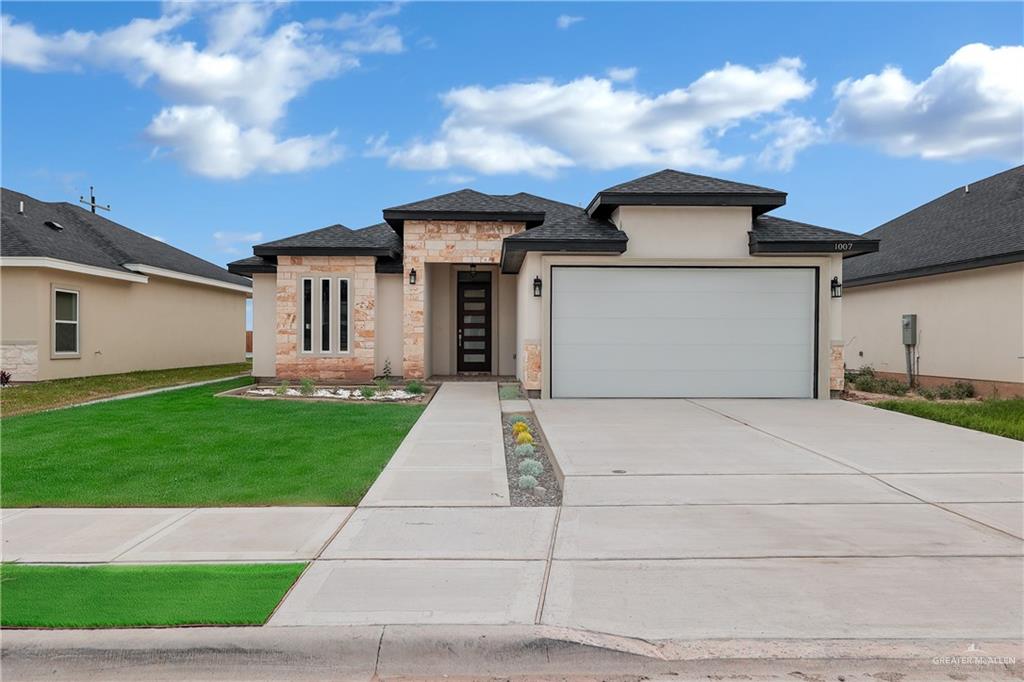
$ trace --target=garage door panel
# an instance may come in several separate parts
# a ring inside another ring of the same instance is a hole
[[[804,319],[800,305],[806,300],[806,293],[790,292],[718,292],[646,292],[611,292],[598,294],[591,292],[560,293],[553,309],[555,316],[565,319],[589,318],[627,321],[658,318],[699,320],[741,317],[745,319]]]
[[[603,377],[598,377],[592,372],[568,372],[565,378],[578,391],[580,395],[561,395],[557,397],[603,397],[609,383],[618,385],[615,397],[628,398],[680,398],[680,389],[685,387],[686,397],[699,398],[726,398],[741,395],[750,398],[807,398],[806,386],[800,377],[792,373],[765,370],[760,373],[756,384],[751,384],[749,371],[711,372],[697,370],[687,371],[631,371],[610,371]]]
[[[760,320],[753,330],[748,320],[722,318],[705,320],[698,323],[685,319],[659,318],[650,319],[644,324],[610,324],[603,318],[574,318],[573,324],[559,326],[559,345],[611,344],[616,347],[626,344],[642,345],[659,343],[666,338],[679,345],[732,343],[739,339],[747,341],[769,340],[776,343],[810,345],[805,326],[789,320],[772,319]]]
[[[763,346],[757,355],[746,353],[747,348],[720,344],[708,344],[704,346],[693,346],[686,352],[678,352],[677,347],[667,344],[646,344],[638,354],[623,354],[619,345],[611,344],[589,344],[560,346],[559,353],[553,356],[560,375],[562,371],[586,371],[598,365],[604,371],[655,370],[759,371],[765,368],[795,372],[806,372],[808,349],[806,345],[783,345]]]
[[[816,322],[815,275],[814,268],[652,268],[630,267],[603,268],[555,266],[552,270],[551,333],[551,390],[553,397],[812,397],[815,386],[814,329]]]

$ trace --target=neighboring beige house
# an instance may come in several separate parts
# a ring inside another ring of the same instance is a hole
[[[182,251],[68,203],[49,203],[3,188],[0,241],[0,368],[12,373],[14,381],[33,381],[143,370],[242,362],[245,358],[245,300],[251,296],[251,281]]]
[[[916,314],[916,344],[911,355],[920,385],[930,387],[959,380],[972,381],[981,394],[1024,395],[1024,165],[952,191],[863,235],[881,240],[881,250],[847,264],[844,301],[844,322],[848,367],[857,368],[867,365],[886,376],[905,378],[907,363],[902,331],[902,316]]]
[[[650,397],[691,396],[826,397],[842,385],[841,299],[831,297],[832,282],[841,282],[843,257],[877,250],[875,240],[764,215],[785,204],[785,192],[668,170],[599,191],[586,209],[528,194],[489,195],[467,189],[383,210],[383,223],[354,231],[339,224],[253,247],[255,256],[229,264],[230,271],[254,278],[254,375],[267,378],[362,382],[386,370],[407,379],[460,374],[517,376],[529,391],[547,397]]]

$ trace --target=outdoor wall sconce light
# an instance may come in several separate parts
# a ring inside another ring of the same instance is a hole
[[[409,272],[409,285],[415,285],[417,280],[417,274],[415,268],[411,268]]]
[[[842,285],[837,277],[833,277],[831,281],[831,298],[842,298]]]
[[[534,297],[540,297],[542,292],[542,281],[539,276],[535,276],[533,283],[533,293]]]

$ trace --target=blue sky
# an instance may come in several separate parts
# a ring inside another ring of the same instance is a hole
[[[3,6],[2,184],[45,200],[75,200],[93,184],[117,221],[221,264],[249,254],[252,241],[273,239],[339,222],[355,228],[379,222],[381,208],[469,186],[496,194],[527,191],[583,205],[602,188],[667,166],[764,185],[790,192],[780,216],[860,233],[957,186],[1021,163],[1024,4],[1016,3],[809,4],[577,3],[295,3],[280,5],[5,2]]]

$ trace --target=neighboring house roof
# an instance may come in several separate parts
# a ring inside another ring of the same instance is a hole
[[[467,220],[524,222],[528,227],[538,225],[544,221],[544,211],[532,209],[497,196],[485,194],[468,188],[406,204],[384,209],[383,214],[384,220],[397,231],[402,231],[405,220]]]
[[[598,218],[607,218],[618,206],[631,205],[696,206],[750,206],[757,215],[785,205],[787,194],[778,190],[706,176],[666,169],[661,171],[613,186],[598,192],[587,207],[587,213]]]
[[[762,216],[754,218],[749,236],[750,253],[805,253],[814,252],[837,253],[847,257],[876,252],[879,246],[879,241],[845,232],[772,216]]]
[[[883,247],[878,253],[859,258],[845,266],[845,286],[854,286],[982,267],[1013,262],[1024,261],[1024,166],[1019,166],[964,187],[960,187],[864,234],[866,238],[881,239]]]
[[[384,243],[373,234],[367,234],[362,230],[354,231],[340,223],[330,226],[253,246],[253,253],[260,256],[295,255],[307,254],[312,255],[378,255],[387,256],[394,255],[391,245]]]
[[[44,258],[100,268],[116,273],[144,272],[161,276],[166,271],[195,278],[202,278],[248,288],[251,282],[214,264],[89,211],[65,202],[44,202],[22,193],[3,188],[0,215],[0,256],[7,258]],[[24,213],[19,213],[19,206],[24,206]]]

